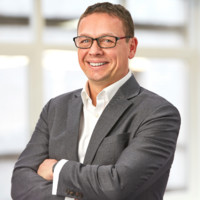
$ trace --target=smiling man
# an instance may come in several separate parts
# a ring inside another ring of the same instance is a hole
[[[50,100],[44,108],[31,139],[26,148],[21,155],[15,166],[12,179],[12,196],[14,200],[66,200],[70,199],[97,200],[162,200],[173,160],[180,124],[180,117],[176,108],[165,99],[143,88],[138,84],[133,75],[129,70],[128,63],[135,55],[138,42],[134,35],[134,25],[130,14],[123,6],[109,3],[99,3],[88,7],[80,18],[78,25],[77,36],[73,39],[78,50],[79,64],[88,79],[85,88],[67,93]]]
[[[80,65],[82,69],[88,78],[88,85],[90,89],[90,94],[94,104],[96,104],[96,96],[105,88],[121,79],[127,75],[129,70],[128,65],[128,59],[133,58],[135,54],[137,45],[137,39],[133,36],[133,32],[129,33],[124,32],[124,26],[122,20],[117,17],[110,14],[104,13],[94,13],[84,17],[80,22],[78,29],[78,36],[74,40],[78,48],[78,56]]]

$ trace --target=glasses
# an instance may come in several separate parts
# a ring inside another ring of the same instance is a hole
[[[116,46],[118,40],[124,39],[127,38],[131,38],[131,36],[120,37],[110,36],[103,36],[96,38],[94,38],[86,36],[76,36],[78,37],[74,37],[73,40],[75,44],[76,47],[82,49],[87,49],[91,47],[93,43],[94,40],[96,40],[99,47],[102,48],[112,48]]]

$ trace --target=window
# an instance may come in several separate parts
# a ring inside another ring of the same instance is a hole
[[[44,80],[44,101],[46,102],[51,98],[70,91],[81,88],[85,85],[86,79],[85,75],[84,75],[79,66],[78,60],[77,57],[77,52],[75,51],[69,51],[51,50],[47,50],[49,51],[45,51],[44,56],[43,68]]]
[[[14,163],[29,139],[33,131],[43,106],[51,98],[68,91],[82,87],[85,83],[86,79],[78,64],[77,54],[72,38],[77,35],[76,28],[79,16],[91,2],[90,0],[76,0],[72,1],[60,0],[36,0],[0,0],[0,89],[1,93],[0,104],[0,119],[1,123],[0,130],[0,177],[7,181],[0,183],[2,199],[10,200],[10,179]],[[200,1],[196,0],[112,0],[111,3],[120,3],[126,6],[133,16],[136,29],[136,36],[139,42],[136,58],[130,61],[130,68],[142,86],[157,93],[166,98],[179,108],[182,118],[181,132],[179,136],[176,153],[165,197],[166,200],[196,200],[200,198],[198,190],[200,174],[198,167],[200,163],[200,154],[198,141],[200,128],[199,122],[200,116],[200,109],[198,105],[200,100],[200,82],[199,78],[200,74],[199,62],[200,48],[199,40],[200,30]],[[92,3],[101,2],[103,1],[92,1]]]
[[[4,42],[2,43],[9,42],[19,42],[25,43],[31,40],[31,30],[30,21],[31,7],[31,0],[18,0],[17,3],[16,3],[11,0],[0,0],[0,34],[0,42]]]
[[[27,77],[28,59],[24,56],[0,56],[0,89],[1,93],[0,104],[0,119],[1,123],[0,130],[0,139],[1,143],[0,148],[0,154],[10,154],[18,152],[19,154],[23,149],[27,142],[28,134],[27,136],[28,128],[28,108]]]
[[[166,1],[152,0],[148,1],[142,0],[127,0],[127,6],[131,12],[135,22],[136,28],[136,33],[138,38],[140,42],[139,45],[143,47],[158,47],[163,48],[167,47],[170,48],[183,46],[186,39],[185,34],[185,27],[187,20],[188,10],[186,9],[188,2],[183,0],[164,0]]]
[[[0,120],[1,124],[0,129],[0,139],[1,143],[0,148],[0,176],[4,181],[0,186],[2,188],[1,192],[1,196],[4,200],[9,199],[10,181],[11,176],[14,165],[15,160],[17,159],[17,155],[23,150],[30,136],[29,134],[28,105],[28,90],[27,86],[28,81],[27,77],[28,65],[28,60],[26,56],[5,56],[0,55],[0,90],[1,94],[0,103]]]

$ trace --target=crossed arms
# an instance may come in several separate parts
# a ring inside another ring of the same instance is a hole
[[[52,181],[53,177],[52,166],[59,160],[63,158],[59,155],[55,158],[50,155],[49,150],[51,141],[50,128],[51,119],[49,116],[50,105],[46,106],[43,111],[34,133],[29,143],[16,164],[12,180],[12,196],[14,200],[33,200],[37,199],[46,200],[63,200],[66,196],[73,197],[76,193],[81,194],[79,199],[96,200],[103,200],[110,199],[121,200],[130,198],[134,199],[156,182],[163,176],[168,173],[173,159],[180,123],[180,117],[177,110],[171,105],[167,103],[159,106],[148,115],[148,109],[146,118],[139,122],[137,127],[132,123],[133,119],[137,122],[138,118],[133,115],[132,116],[127,112],[125,129],[127,129],[128,139],[125,145],[123,135],[112,135],[103,139],[101,153],[106,157],[106,152],[113,147],[112,141],[120,145],[123,143],[123,148],[116,160],[106,164],[100,162],[100,159],[93,163],[86,164],[82,164],[76,161],[70,160],[65,164],[60,172],[57,193],[56,195],[52,195]],[[166,187],[166,183],[162,186],[161,190]],[[96,152],[97,157],[101,152]],[[120,120],[124,120],[122,116]],[[122,123],[119,120],[118,124]],[[113,153],[115,150],[114,145]]]

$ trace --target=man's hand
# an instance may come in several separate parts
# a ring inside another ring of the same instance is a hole
[[[53,165],[58,161],[54,159],[47,159],[43,161],[40,165],[38,169],[37,174],[44,178],[45,179],[49,181],[53,180],[53,170],[52,172]]]

